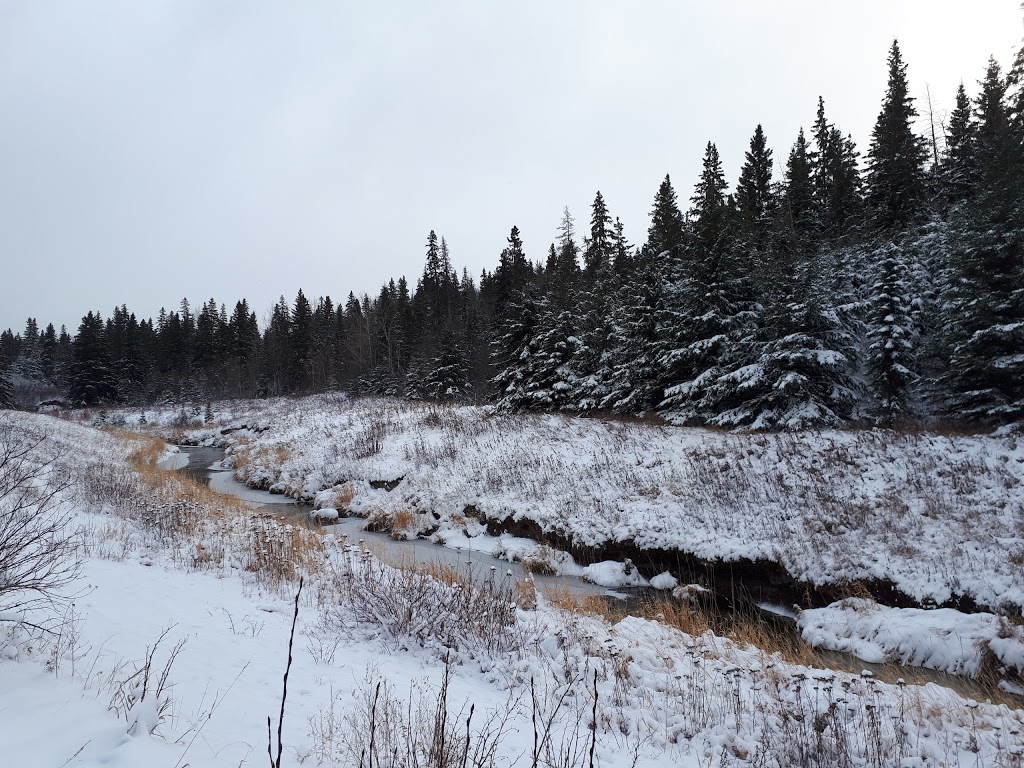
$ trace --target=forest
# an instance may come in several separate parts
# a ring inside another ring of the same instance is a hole
[[[629,243],[602,192],[596,192],[586,225],[564,210],[556,239],[544,255],[525,253],[520,231],[513,225],[494,267],[476,277],[456,268],[444,236],[427,235],[423,273],[414,280],[391,279],[372,295],[281,297],[262,324],[245,298],[230,307],[211,298],[140,319],[123,303],[108,315],[89,311],[73,333],[29,318],[24,329],[0,334],[0,406],[180,403],[335,391],[444,401],[493,402],[503,409],[658,414],[674,423],[768,430],[861,424],[1013,424],[1024,418],[1024,48],[1006,72],[991,58],[972,97],[962,83],[946,119],[916,105],[899,45],[894,41],[888,56],[888,84],[866,149],[830,120],[822,97],[808,132],[801,129],[786,157],[777,163],[762,125],[756,125],[734,186],[725,178],[718,147],[708,141],[691,198],[681,202],[667,174],[654,195],[645,244]]]

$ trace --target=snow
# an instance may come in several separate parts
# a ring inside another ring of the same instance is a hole
[[[261,487],[277,485],[290,497],[312,500],[323,491],[351,490],[355,497],[345,504],[325,499],[324,504],[356,514],[392,516],[401,509],[419,516],[412,530],[465,530],[474,537],[477,523],[510,519],[571,540],[576,546],[600,548],[625,541],[641,548],[684,552],[709,561],[767,560],[781,564],[794,580],[816,585],[884,580],[920,604],[943,604],[963,595],[996,612],[1020,610],[1024,602],[1024,442],[1016,435],[950,435],[921,432],[809,430],[790,434],[746,434],[548,415],[502,415],[482,407],[442,406],[385,399],[324,395],[297,399],[220,403],[214,425],[195,424],[186,431],[190,440],[227,446],[239,481]],[[169,430],[180,410],[147,411],[147,430]],[[402,480],[392,491],[369,486],[369,482]],[[131,427],[133,413],[122,413]]]
[[[338,510],[331,508],[321,508],[319,509],[311,510],[309,514],[310,518],[316,521],[325,522],[334,522],[338,520],[340,516]]]
[[[366,592],[403,574],[337,536],[315,531],[316,557],[294,562],[297,572],[276,579],[252,557],[307,535],[244,510],[204,507],[215,502],[200,496],[189,526],[165,528],[165,517],[138,516],[128,481],[142,483],[126,460],[131,447],[112,435],[22,413],[12,417],[27,429],[44,430],[53,449],[65,448],[93,489],[107,477],[127,498],[70,489],[84,548],[82,575],[69,589],[74,598],[56,618],[60,640],[0,618],[0,704],[5,764],[24,766],[253,766],[265,759],[268,715],[276,722],[298,574],[304,574],[283,731],[283,766],[359,763],[342,742],[365,737],[365,722],[357,716],[379,680],[404,710],[409,698],[431,722],[447,659],[451,660],[448,700],[453,719],[474,704],[482,725],[487,713],[509,712],[497,765],[529,765],[533,739],[530,704],[534,689],[540,714],[550,713],[554,747],[588,743],[597,687],[596,755],[599,766],[719,766],[746,762],[777,767],[797,764],[800,749],[813,749],[827,765],[846,753],[854,764],[917,765],[992,765],[1024,747],[1024,712],[1003,704],[968,702],[944,687],[888,685],[872,678],[799,666],[708,632],[698,636],[632,615],[617,622],[554,608],[541,593],[535,608],[520,604],[508,625],[488,642],[458,625],[447,645],[430,624],[424,636],[399,629],[385,602],[366,612]],[[166,638],[154,655],[154,669],[162,669],[177,642],[185,642],[168,674],[170,702],[161,720],[158,700],[149,699],[125,714],[110,709],[114,691],[166,630]],[[442,580],[423,587],[411,609],[426,610],[432,594],[459,594]],[[602,563],[591,575],[611,574],[623,564]],[[266,543],[252,550],[252,531],[268,533]],[[139,486],[137,498],[151,498],[157,486]],[[992,646],[1008,660],[1019,650]],[[564,764],[587,764],[579,752]],[[383,597],[400,601],[405,594],[384,591]]]
[[[812,646],[850,653],[869,663],[896,663],[929,668],[957,675],[977,677],[983,670],[987,654],[991,654],[998,664],[1019,676],[1024,672],[1024,631],[1000,617],[990,614],[966,614],[950,609],[923,610],[885,607],[864,598],[849,598],[820,609],[803,610],[796,620],[804,638]]]
[[[672,576],[669,572],[663,572],[650,579],[650,586],[655,589],[664,590],[671,590],[678,586],[678,582],[676,578]]]

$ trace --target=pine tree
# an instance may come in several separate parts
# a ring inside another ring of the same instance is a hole
[[[925,183],[924,164],[927,158],[927,150],[923,138],[914,134],[912,124],[918,113],[908,92],[907,67],[903,62],[898,43],[894,41],[888,57],[889,74],[888,87],[881,110],[873,130],[868,156],[867,199],[875,226],[881,229],[898,229],[917,220],[922,214],[925,203]]]

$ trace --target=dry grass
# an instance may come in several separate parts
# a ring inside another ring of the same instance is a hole
[[[567,586],[560,584],[542,586],[540,593],[548,605],[561,610],[602,619],[608,623],[613,623],[623,616],[621,611],[616,611],[614,603],[610,600],[602,596],[593,594],[575,594]]]
[[[118,430],[115,435],[125,444],[126,463],[119,467],[113,462],[89,469],[82,477],[86,501],[96,508],[111,507],[116,513],[137,523],[162,546],[169,546],[174,556],[188,567],[207,569],[223,567],[227,556],[239,562],[262,583],[272,586],[296,583],[300,576],[316,574],[322,570],[325,558],[325,542],[314,527],[254,512],[249,506],[232,496],[215,491],[186,474],[162,469],[156,463],[166,447],[162,441]],[[95,538],[108,544],[116,540],[120,547],[106,548],[107,553],[126,553],[132,544],[120,526],[108,524],[94,531]]]
[[[407,509],[401,508],[393,512],[389,526],[392,538],[398,540],[404,540],[414,537],[419,527],[417,515]]]

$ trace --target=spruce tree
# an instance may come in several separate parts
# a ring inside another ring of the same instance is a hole
[[[802,127],[787,159],[785,176],[786,186],[785,201],[794,229],[799,236],[810,231],[814,218],[813,205],[814,196],[812,178],[812,168],[809,149]]]
[[[976,127],[972,118],[972,106],[962,82],[957,89],[954,109],[950,115],[945,147],[938,175],[940,191],[946,204],[955,204],[971,196],[975,190],[979,179],[979,174],[975,154],[975,139]]]
[[[651,212],[651,222],[649,226],[647,241],[642,250],[642,258],[649,263],[660,254],[677,250],[683,243],[685,227],[683,217],[678,205],[677,198],[668,173],[660,185]]]
[[[655,264],[634,270],[623,286],[620,301],[612,308],[606,365],[608,370],[604,377],[607,391],[599,407],[625,413],[653,411],[663,399],[666,374],[662,362],[670,340],[669,328],[675,328],[676,317],[671,314],[668,299],[669,285]]]
[[[691,199],[694,236],[686,251],[687,273],[671,284],[666,302],[671,319],[664,324],[666,335],[663,354],[659,364],[666,372],[664,398],[658,407],[676,420],[692,424],[712,420],[729,395],[719,388],[724,376],[745,362],[746,341],[755,329],[756,316],[749,285],[749,254],[744,244],[730,237],[731,210],[725,196],[726,186],[717,147],[709,142],[705,151],[702,173]]]
[[[869,307],[869,337],[868,366],[880,420],[888,423],[907,416],[910,410],[909,397],[910,389],[916,377],[916,364],[914,358],[917,329],[912,314],[912,298],[909,283],[909,271],[903,250],[891,241],[883,244],[871,255],[870,260],[876,266]]]
[[[70,383],[69,396],[73,403],[84,405],[118,402],[117,384],[106,345],[104,324],[100,314],[89,312],[83,319],[72,345],[73,353],[73,361],[70,374]]]
[[[618,217],[616,217],[613,228],[614,233],[613,238],[614,268],[615,272],[622,278],[631,272],[635,264],[634,249],[625,236],[624,231],[624,226]]]
[[[290,313],[289,356],[289,389],[294,392],[306,392],[310,389],[312,382],[313,350],[313,314],[311,304],[300,288]]]
[[[873,129],[868,155],[867,200],[875,227],[886,230],[899,229],[919,219],[925,206],[925,179],[924,166],[927,156],[925,140],[913,132],[913,122],[918,114],[909,93],[906,64],[903,62],[898,43],[894,40],[888,57],[889,77],[887,90],[880,113]]]
[[[497,373],[492,382],[495,388],[495,395],[498,407],[504,410],[517,410],[531,406],[526,388],[532,377],[534,365],[535,339],[542,318],[548,311],[548,302],[533,285],[529,285],[510,306],[505,316],[499,319],[499,326],[492,344],[492,360]]]
[[[702,172],[691,199],[690,217],[695,220],[694,232],[701,246],[709,252],[716,251],[723,245],[722,240],[727,228],[728,218],[728,209],[726,199],[727,185],[717,147],[710,140],[706,147],[702,165]]]
[[[614,243],[615,233],[612,220],[602,194],[598,190],[592,205],[591,223],[589,235],[585,240],[583,257],[585,273],[589,281],[593,281],[599,272],[611,265],[614,254]]]
[[[0,362],[0,410],[11,409],[14,407],[13,396],[13,385],[11,381],[7,364]]]
[[[431,361],[429,370],[423,378],[422,387],[423,397],[437,401],[452,401],[466,398],[472,390],[472,385],[469,379],[468,361],[465,351],[452,332],[448,332],[440,343],[438,355]]]
[[[1024,418],[1024,302],[1024,135],[1015,125],[1006,83],[995,61],[990,61],[977,102],[976,155],[980,177],[978,191],[958,210],[950,240],[951,266],[946,298],[950,309],[946,336],[950,350],[950,369],[944,380],[951,391],[953,412],[970,419],[994,424]]]
[[[768,147],[762,127],[759,123],[751,139],[737,185],[736,200],[738,209],[743,221],[763,226],[769,222],[774,212],[775,204],[772,182],[772,151]]]

